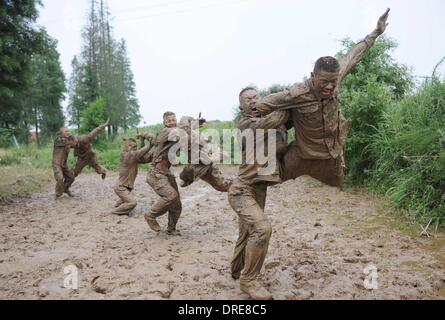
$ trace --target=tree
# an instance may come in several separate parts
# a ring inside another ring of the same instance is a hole
[[[83,37],[82,52],[78,58],[73,59],[73,72],[70,78],[70,98],[69,111],[71,123],[81,127],[83,110],[91,103],[102,97],[105,109],[105,116],[111,120],[108,128],[108,137],[113,138],[117,133],[119,128],[127,129],[138,124],[140,119],[139,108],[133,76],[124,39],[117,43],[113,36],[113,29],[110,22],[110,14],[106,1],[102,0],[90,0],[90,11],[88,17],[88,22],[82,33]]]
[[[80,132],[85,134],[90,132],[105,122],[105,100],[101,97],[97,99],[97,100],[90,104],[90,106],[84,110],[82,117],[83,117],[82,128],[81,126]]]
[[[122,106],[118,120],[125,133],[128,128],[138,125],[141,119],[138,100],[136,96],[136,91],[133,73],[131,69],[130,61],[127,54],[127,49],[125,40],[122,39],[119,44],[116,52],[115,75],[115,83],[119,84],[119,88],[116,89],[117,97],[116,96],[117,105]]]
[[[64,92],[66,91],[65,82],[65,77],[60,64],[59,58],[59,54],[56,49],[57,41],[48,36],[45,30],[41,29],[43,44],[41,49],[33,54],[31,58],[30,73],[28,82],[29,88],[22,98],[27,116],[27,120],[34,126],[38,145],[40,144],[39,129],[43,135],[48,136],[55,134],[64,124],[65,120],[61,103],[64,98]]]
[[[41,5],[41,1],[31,0],[16,0],[14,1],[2,1],[0,4],[0,116],[0,126],[7,128],[20,126],[21,116],[23,115],[22,104],[22,99],[17,97],[27,89],[26,84],[30,66],[32,52],[41,46],[41,34],[34,28],[33,24],[36,20],[38,16],[37,5]]]

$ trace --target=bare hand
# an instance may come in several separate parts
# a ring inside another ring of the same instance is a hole
[[[389,7],[384,14],[380,17],[378,21],[376,30],[380,33],[378,34],[382,34],[385,32],[386,28],[388,25],[387,20],[389,15],[390,9]]]

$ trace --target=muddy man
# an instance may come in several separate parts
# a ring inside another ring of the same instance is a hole
[[[330,186],[341,187],[344,181],[344,158],[343,154],[348,132],[351,122],[343,117],[339,108],[339,87],[341,82],[351,70],[363,57],[379,36],[386,31],[389,8],[379,19],[376,29],[363,40],[357,44],[339,61],[333,57],[322,57],[317,60],[313,72],[308,80],[302,83],[298,83],[281,92],[267,96],[258,100],[255,107],[263,116],[277,110],[290,110],[295,132],[296,139],[289,148],[282,162],[282,177],[284,181],[296,178],[303,175],[308,175]]]
[[[69,194],[67,195],[72,196],[71,192],[68,190],[74,181],[74,174],[71,169],[69,169],[67,162],[70,151],[70,149],[74,147],[75,141],[70,132],[68,128],[61,128],[54,142],[53,153],[53,157],[52,164],[54,175],[56,182],[55,195],[56,193],[56,199],[62,197],[64,193]]]
[[[200,179],[206,182],[216,190],[220,192],[227,192],[231,184],[231,180],[224,177],[218,167],[211,158],[209,144],[205,137],[195,130],[194,130],[193,126],[200,127],[206,122],[204,118],[194,119],[191,117],[184,116],[182,117],[178,127],[186,132],[188,137],[188,157],[189,163],[181,172],[179,176],[181,180],[181,187],[186,187],[190,185],[194,182]],[[192,163],[193,157],[191,144],[194,143],[198,144],[199,157],[197,163]]]
[[[154,142],[154,146],[152,166],[147,175],[147,182],[160,198],[155,203],[145,215],[145,219],[149,227],[156,232],[160,232],[161,228],[156,219],[168,212],[168,219],[167,234],[172,235],[180,235],[176,227],[182,211],[182,205],[175,176],[170,169],[172,165],[169,159],[169,151],[179,140],[179,131],[177,127],[177,122],[176,115],[172,112],[166,112],[163,117],[164,128],[157,134]]]
[[[277,111],[263,117],[259,115],[254,106],[259,97],[258,92],[253,88],[246,88],[240,94],[240,104],[244,115],[237,126],[243,134],[254,137],[254,141],[247,142],[239,140],[242,147],[242,163],[239,168],[238,176],[233,182],[229,190],[229,202],[232,208],[237,214],[239,218],[239,235],[231,265],[232,278],[240,280],[240,288],[254,300],[267,300],[272,299],[272,294],[257,280],[267,253],[272,230],[271,224],[264,212],[268,186],[281,183],[280,172],[280,167],[277,155],[286,151],[288,138],[279,132],[288,121],[290,114],[286,111]],[[275,140],[276,150],[269,150],[269,129],[275,129]],[[263,164],[257,160],[257,154],[268,155],[268,162]],[[257,147],[264,145],[264,151],[257,152]],[[267,166],[271,167],[265,172]]]
[[[142,139],[147,139],[150,143],[139,149],[135,139],[124,139],[125,146],[123,151],[120,156],[120,166],[118,183],[115,185],[114,190],[120,199],[120,200],[116,205],[117,208],[111,213],[117,215],[130,215],[131,211],[137,206],[137,202],[132,193],[138,172],[138,166],[149,152],[152,147],[151,141],[148,135]]]
[[[96,128],[88,134],[80,136],[75,138],[76,142],[74,152],[75,157],[77,157],[77,161],[74,170],[74,175],[76,178],[87,165],[91,166],[96,172],[96,173],[101,175],[104,180],[106,176],[106,170],[98,163],[96,153],[92,147],[92,143],[97,136],[109,125],[109,119],[107,122]]]

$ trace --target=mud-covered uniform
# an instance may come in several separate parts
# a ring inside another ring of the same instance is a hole
[[[267,175],[261,173],[261,169],[265,168],[267,164],[262,165],[258,163],[256,157],[253,164],[246,161],[248,154],[248,149],[243,141],[239,141],[242,145],[242,155],[243,163],[239,168],[238,176],[229,189],[229,202],[234,211],[239,215],[239,235],[231,265],[232,276],[236,278],[240,277],[241,286],[247,286],[255,282],[261,270],[267,252],[272,229],[270,222],[264,212],[267,192],[267,187],[281,182],[279,167],[279,161],[276,161],[275,166]],[[241,132],[251,130],[257,142],[264,143],[264,153],[268,153],[268,129],[281,129],[283,124],[287,122],[289,115],[287,111],[276,111],[264,117],[251,117],[247,116],[241,119],[238,125]],[[284,135],[278,131],[276,136],[278,148],[287,144]],[[264,135],[257,134],[256,129],[264,129]],[[278,149],[277,152],[284,152]]]
[[[70,187],[74,181],[74,173],[69,168],[67,162],[69,153],[72,146],[72,140],[58,135],[55,140],[54,144],[53,153],[53,161],[52,163],[54,175],[56,181],[56,185],[55,192],[57,197],[62,196],[64,192],[69,192]]]
[[[180,178],[184,181],[184,186],[187,186],[200,179],[212,186],[216,190],[222,192],[227,192],[231,184],[231,180],[224,177],[217,165],[213,162],[209,153],[208,154],[209,149],[206,141],[204,137],[193,130],[191,126],[192,121],[197,121],[190,117],[183,117],[179,124],[179,128],[186,131],[188,135],[188,140],[189,164],[184,168],[180,174]],[[192,163],[192,155],[191,144],[199,141],[199,163]]]
[[[147,177],[146,181],[158,195],[160,197],[151,208],[147,216],[155,219],[167,213],[168,211],[168,224],[167,231],[172,232],[176,230],[176,226],[180,217],[182,210],[182,205],[178,188],[174,174],[170,170],[166,171],[163,171],[155,167],[158,163],[164,160],[169,160],[168,155],[170,148],[178,142],[178,137],[177,132],[178,132],[177,128],[163,128],[156,136],[154,141],[153,162],[152,161],[153,168],[148,171]],[[172,141],[168,139],[171,137]]]
[[[295,140],[291,145],[282,162],[282,177],[284,181],[297,178],[302,175],[308,175],[328,185],[340,187],[344,181],[344,158],[343,154],[350,122],[346,120],[339,110],[339,85],[334,90],[333,96],[327,99],[323,99],[317,96],[312,80],[310,79],[304,82],[296,84],[281,92],[264,97],[256,104],[257,110],[264,115],[277,110],[291,110],[291,116],[295,130]],[[339,84],[352,69],[362,58],[375,41],[379,34],[374,31],[350,50],[340,61]]]
[[[120,199],[116,209],[111,213],[118,215],[129,215],[133,209],[137,206],[137,200],[133,197],[132,192],[138,172],[138,165],[145,155],[149,152],[152,147],[152,144],[148,144],[136,151],[125,151],[120,154],[120,167],[118,183],[115,185],[114,190]]]
[[[74,154],[77,160],[74,170],[75,177],[77,177],[81,172],[87,165],[91,166],[96,172],[97,174],[106,175],[106,170],[98,164],[96,153],[93,149],[91,144],[93,141],[105,127],[105,124],[95,129],[87,135],[82,135],[77,138],[78,143],[74,150]]]

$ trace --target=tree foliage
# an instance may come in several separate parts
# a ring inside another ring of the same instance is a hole
[[[0,7],[0,127],[10,131],[10,135],[16,136],[16,132],[27,132],[31,129],[35,130],[39,142],[40,133],[46,136],[54,134],[64,123],[64,117],[61,103],[64,98],[65,87],[64,76],[60,63],[56,40],[52,39],[43,28],[38,28],[35,24],[38,14],[37,8],[41,1],[23,0],[15,1],[1,1]],[[19,134],[20,142],[27,142],[29,134]]]
[[[341,108],[345,116],[352,119],[352,124],[346,149],[346,154],[349,178],[355,183],[362,183],[366,179],[368,170],[373,168],[377,159],[373,158],[370,147],[371,142],[384,113],[393,101],[400,99],[412,90],[412,76],[410,71],[406,66],[399,64],[392,59],[391,53],[397,46],[396,42],[388,38],[381,37],[343,81],[341,85]],[[343,48],[338,55],[339,59],[355,44],[349,40],[343,40]]]
[[[105,0],[90,0],[90,8],[87,23],[82,32],[83,42],[81,55],[74,57],[72,63],[73,69],[69,83],[69,110],[70,123],[76,125],[79,129],[82,125],[84,110],[93,102],[99,98],[103,98],[106,118],[110,118],[110,124],[108,128],[109,138],[115,136],[120,128],[126,130],[137,125],[140,120],[139,105],[137,100],[134,80],[126,45],[125,40],[115,41],[110,20],[110,14]]]

